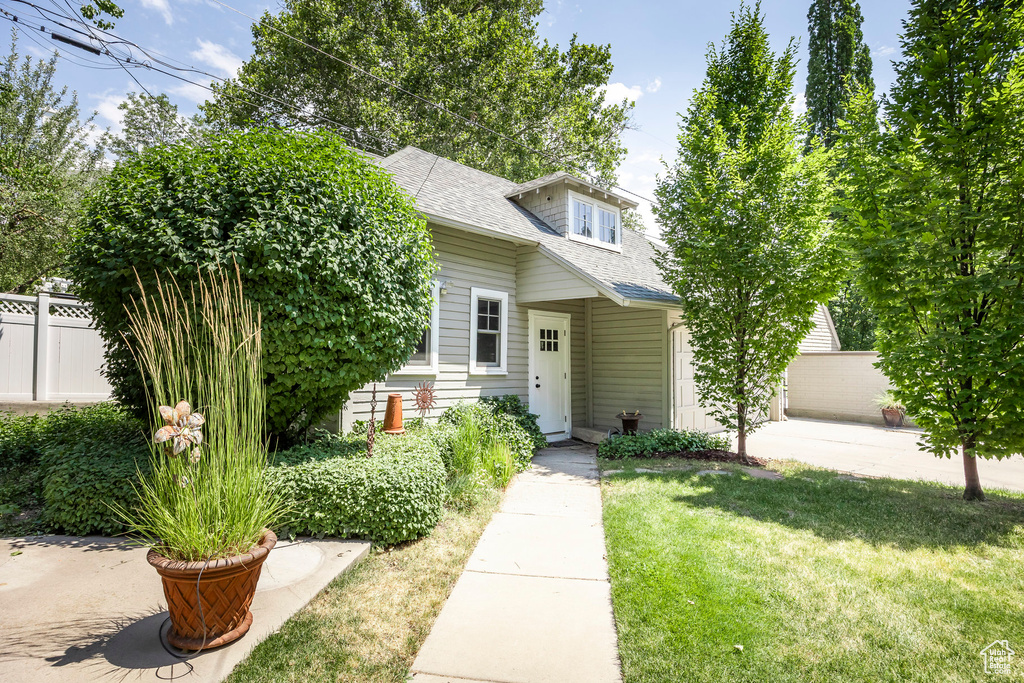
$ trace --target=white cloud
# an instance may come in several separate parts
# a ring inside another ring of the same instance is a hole
[[[804,92],[796,93],[793,109],[795,114],[799,116],[807,112],[806,97]]]
[[[198,104],[206,101],[211,95],[210,91],[205,88],[195,84],[190,83],[186,83],[169,89],[170,93],[181,97]],[[208,87],[209,81],[196,81]]]
[[[656,77],[655,79],[646,86],[646,93],[655,93],[661,88],[662,82],[660,78]]]
[[[114,94],[93,95],[93,97],[98,99],[95,109],[98,117],[107,126],[111,127],[114,133],[121,131],[122,114],[124,113],[117,107],[126,100],[126,96]]]
[[[872,48],[871,52],[874,56],[883,57],[887,57],[897,52],[897,48],[890,46],[883,45],[877,48]]]
[[[621,103],[624,98],[634,102],[640,98],[643,94],[643,88],[637,85],[633,86],[627,86],[620,82],[616,82],[603,87],[604,101],[606,105],[617,104]]]
[[[198,39],[199,49],[192,51],[190,57],[207,65],[229,77],[234,77],[244,61],[224,46],[210,41]]]
[[[663,170],[661,163],[661,155],[656,149],[630,145],[634,148],[628,153],[620,167],[618,184],[625,189],[645,197],[653,197],[655,188],[657,184],[657,174]],[[639,205],[636,210],[646,228],[647,235],[651,237],[659,237],[660,229],[655,220],[652,212],[650,203],[631,195],[626,195],[638,201]]]
[[[145,7],[159,12],[162,16],[166,24],[171,25],[173,22],[173,15],[169,6],[168,0],[141,0],[141,4]]]

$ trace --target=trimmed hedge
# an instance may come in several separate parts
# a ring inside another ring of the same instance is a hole
[[[598,456],[607,459],[620,459],[630,457],[642,458],[664,453],[711,450],[729,450],[730,442],[725,436],[713,435],[697,430],[659,429],[633,435],[623,435],[602,441],[598,447]]]
[[[281,531],[285,534],[366,538],[382,544],[392,544],[427,536],[440,520],[445,496],[445,469],[436,443],[425,432],[400,436],[378,434],[372,458],[346,444],[351,440],[330,439],[292,448],[274,458],[279,464],[269,469],[268,476],[284,495],[291,513],[290,520]]]
[[[108,403],[82,409],[66,409],[47,416],[42,431],[44,438],[40,463],[43,472],[42,493],[44,507],[43,522],[71,535],[114,535],[126,529],[114,516],[110,505],[133,506],[137,499],[132,484],[138,482],[138,473],[148,474],[150,466],[150,451],[142,422],[130,416],[124,408]]]

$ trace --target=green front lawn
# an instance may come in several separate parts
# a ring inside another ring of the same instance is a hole
[[[985,503],[964,503],[957,489],[935,484],[888,480],[845,481],[834,473],[795,463],[773,463],[786,479],[775,481],[754,478],[735,467],[733,475],[696,474],[708,464],[633,460],[603,464],[604,468],[628,470],[604,480],[604,519],[620,651],[626,682],[699,681],[938,681],[988,680],[979,652],[992,641],[1007,639],[1020,654],[1013,661],[1013,676],[1024,675],[1024,496],[992,492]],[[665,474],[634,474],[633,468],[672,468]]]

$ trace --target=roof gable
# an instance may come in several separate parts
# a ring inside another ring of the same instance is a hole
[[[622,253],[572,241],[559,234],[542,220],[507,197],[522,185],[409,146],[376,163],[391,173],[397,183],[413,197],[419,210],[430,220],[455,227],[485,231],[521,244],[537,244],[542,252],[579,274],[621,305],[634,301],[666,304],[679,300],[663,280],[654,259],[656,254],[655,246],[643,236],[630,230],[623,230]]]

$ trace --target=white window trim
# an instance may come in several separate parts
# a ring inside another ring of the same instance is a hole
[[[568,190],[568,205],[567,209],[568,223],[567,236],[570,240],[595,246],[612,251],[621,252],[622,233],[623,229],[620,208],[614,205],[600,201],[593,197]],[[593,231],[594,236],[590,238],[575,234],[575,217],[573,206],[573,200],[579,201],[592,207]],[[599,210],[604,210],[616,215],[616,244],[601,241],[599,237],[600,227]]]
[[[470,315],[470,338],[469,375],[507,375],[508,321],[508,292],[472,287],[471,292]],[[497,300],[501,301],[500,330],[500,364],[496,366],[477,366],[476,358],[477,354],[478,308],[478,302],[480,298]]]
[[[436,376],[438,372],[439,340],[439,309],[440,281],[432,281],[432,289],[433,305],[431,311],[430,321],[429,354],[429,364],[421,365],[407,364],[392,375],[419,376]]]

